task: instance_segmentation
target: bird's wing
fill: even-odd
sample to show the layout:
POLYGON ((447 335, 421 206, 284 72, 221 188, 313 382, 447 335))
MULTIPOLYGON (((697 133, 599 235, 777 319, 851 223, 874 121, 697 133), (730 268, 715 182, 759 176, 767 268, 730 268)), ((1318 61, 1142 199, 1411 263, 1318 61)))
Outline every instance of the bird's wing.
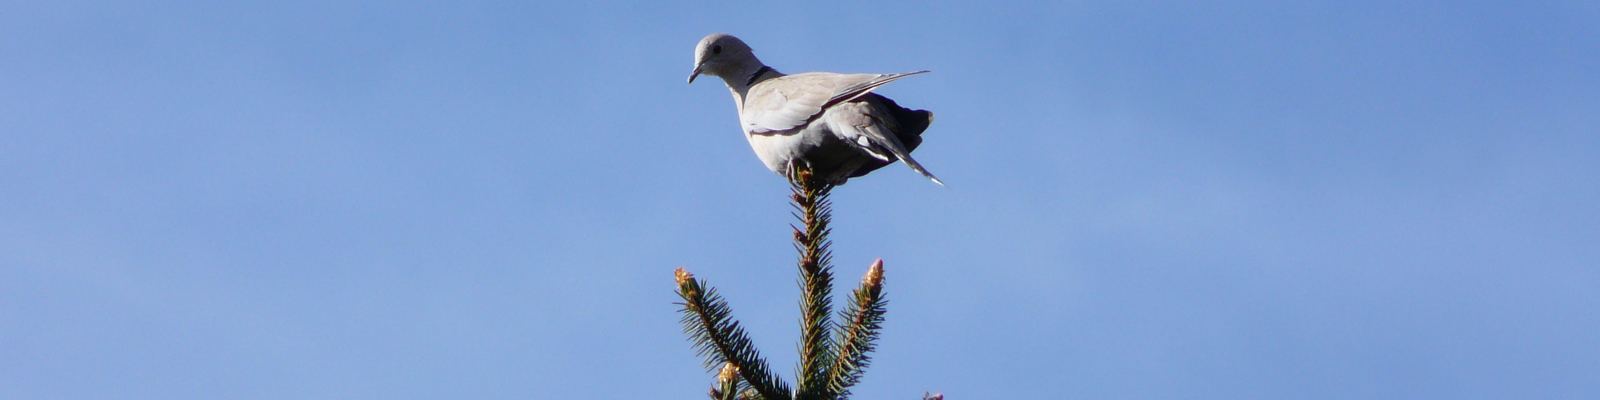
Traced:
POLYGON ((870 92, 874 89, 902 77, 927 72, 892 74, 860 74, 806 73, 776 77, 758 82, 748 90, 741 112, 741 120, 746 132, 757 134, 786 131, 805 124, 817 117, 825 108, 837 103, 850 101, 870 92))
POLYGON ((885 74, 860 74, 842 75, 842 77, 849 77, 849 79, 841 79, 841 83, 834 92, 827 104, 850 101, 892 81, 905 77, 930 72, 925 70, 907 73, 885 74))

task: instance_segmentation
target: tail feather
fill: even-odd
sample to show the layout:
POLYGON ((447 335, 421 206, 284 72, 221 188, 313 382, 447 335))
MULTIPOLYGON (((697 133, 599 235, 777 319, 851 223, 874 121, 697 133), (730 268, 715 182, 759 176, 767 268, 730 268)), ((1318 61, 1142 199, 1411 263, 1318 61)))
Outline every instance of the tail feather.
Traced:
POLYGON ((935 183, 941 186, 946 186, 941 180, 929 172, 916 161, 909 156, 908 152, 894 147, 890 147, 890 150, 904 163, 913 170, 930 179, 935 183))
MULTIPOLYGON (((943 182, 929 172, 908 154, 913 151, 922 143, 921 134, 930 126, 933 119, 933 113, 925 110, 912 110, 900 106, 892 100, 880 95, 870 93, 862 97, 870 102, 875 101, 882 105, 894 123, 889 125, 887 135, 875 131, 882 139, 878 141, 896 157, 912 169, 940 185, 945 186, 943 182)), ((883 161, 873 160, 855 171, 849 177, 859 177, 894 162, 893 160, 883 161)))

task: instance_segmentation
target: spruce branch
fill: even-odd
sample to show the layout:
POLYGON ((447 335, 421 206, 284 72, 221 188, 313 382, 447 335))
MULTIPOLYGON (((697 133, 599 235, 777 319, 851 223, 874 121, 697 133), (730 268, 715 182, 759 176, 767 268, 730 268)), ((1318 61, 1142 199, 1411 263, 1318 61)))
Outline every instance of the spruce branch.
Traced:
MULTIPOLYGON (((713 400, 831 400, 848 398, 851 388, 859 382, 870 362, 886 313, 882 259, 873 262, 836 322, 832 315, 832 275, 830 241, 831 206, 828 197, 835 183, 816 178, 804 164, 791 165, 789 178, 792 188, 791 200, 801 227, 791 226, 799 258, 801 321, 800 361, 797 369, 796 390, 792 391, 783 380, 771 374, 766 363, 737 321, 732 320, 729 306, 714 290, 680 267, 675 273, 679 296, 684 299, 682 322, 708 368, 721 365, 717 380, 708 393, 713 400)), ((942 395, 925 393, 925 400, 942 400, 942 395)))
POLYGON ((887 301, 883 294, 883 261, 879 258, 869 268, 857 289, 852 292, 852 300, 845 311, 841 312, 841 319, 843 323, 834 340, 837 349, 829 380, 830 390, 837 399, 846 399, 850 394, 849 389, 859 382, 871 359, 868 354, 875 349, 875 343, 885 319, 887 301))
POLYGON ((790 180, 793 192, 790 197, 796 211, 795 215, 804 228, 794 228, 795 249, 800 253, 799 261, 801 298, 801 336, 800 361, 797 373, 797 400, 832 399, 834 394, 829 385, 830 368, 833 363, 832 344, 830 334, 832 327, 831 315, 832 311, 831 296, 832 281, 830 243, 827 237, 831 231, 828 226, 831 218, 830 204, 827 197, 834 185, 813 178, 808 168, 796 167, 790 180))
POLYGON ((695 343, 699 355, 704 357, 707 368, 732 363, 742 380, 765 399, 789 400, 790 389, 783 381, 769 372, 766 362, 737 321, 732 320, 731 310, 723 299, 701 281, 682 268, 678 268, 675 273, 679 296, 684 300, 682 307, 684 330, 695 343))

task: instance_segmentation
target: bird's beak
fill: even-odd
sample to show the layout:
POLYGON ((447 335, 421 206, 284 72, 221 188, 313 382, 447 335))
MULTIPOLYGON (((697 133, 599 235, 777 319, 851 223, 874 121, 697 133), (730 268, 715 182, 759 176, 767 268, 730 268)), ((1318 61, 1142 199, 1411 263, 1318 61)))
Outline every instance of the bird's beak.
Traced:
POLYGON ((688 79, 688 83, 692 84, 693 82, 702 72, 701 68, 697 66, 692 72, 688 79))

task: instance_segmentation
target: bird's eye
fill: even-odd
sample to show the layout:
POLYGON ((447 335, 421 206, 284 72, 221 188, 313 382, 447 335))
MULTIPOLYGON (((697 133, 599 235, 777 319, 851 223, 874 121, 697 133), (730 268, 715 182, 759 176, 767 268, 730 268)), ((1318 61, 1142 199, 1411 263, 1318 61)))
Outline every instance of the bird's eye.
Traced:
POLYGON ((720 54, 722 51, 722 46, 718 45, 714 45, 711 49, 712 54, 720 54))

